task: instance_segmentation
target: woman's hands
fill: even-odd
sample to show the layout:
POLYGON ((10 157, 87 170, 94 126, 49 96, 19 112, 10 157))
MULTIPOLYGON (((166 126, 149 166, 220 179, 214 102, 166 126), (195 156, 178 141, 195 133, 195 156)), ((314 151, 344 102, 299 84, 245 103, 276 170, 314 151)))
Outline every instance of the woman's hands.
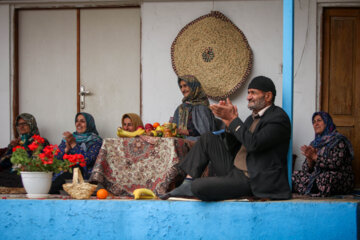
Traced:
POLYGON ((311 146, 304 145, 300 148, 302 152, 302 153, 306 158, 308 166, 311 168, 313 168, 317 160, 317 152, 315 148, 311 146))
POLYGON ((69 152, 68 151, 76 146, 76 141, 74 136, 69 132, 67 131, 63 133, 64 138, 66 142, 65 153, 69 152))

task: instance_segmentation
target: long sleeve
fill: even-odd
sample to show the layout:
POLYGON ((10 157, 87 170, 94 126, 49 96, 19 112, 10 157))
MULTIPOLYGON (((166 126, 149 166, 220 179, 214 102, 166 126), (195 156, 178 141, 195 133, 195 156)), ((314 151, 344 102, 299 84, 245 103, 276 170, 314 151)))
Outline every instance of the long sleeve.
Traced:
MULTIPOLYGON (((82 148, 80 144, 77 143, 75 147, 70 150, 67 154, 81 154, 84 156, 86 163, 86 167, 84 167, 85 176, 83 177, 88 178, 90 175, 93 167, 100 149, 102 144, 102 140, 100 139, 96 141, 86 149, 86 151, 82 148)), ((65 149, 66 145, 64 141, 61 141, 63 142, 59 145, 59 149, 60 151, 57 156, 57 157, 63 159, 63 155, 65 154, 65 149)))
POLYGON ((248 118, 247 120, 250 124, 245 124, 238 118, 234 119, 229 126, 230 132, 236 137, 238 141, 244 145, 248 153, 253 152, 264 151, 270 149, 279 144, 287 141, 290 139, 291 127, 290 122, 286 114, 273 114, 271 118, 266 119, 266 121, 262 121, 267 117, 265 116, 262 117, 257 126, 259 129, 259 131, 250 132, 249 127, 252 121, 248 118))
POLYGON ((326 158, 323 153, 325 149, 320 149, 322 150, 318 151, 318 156, 316 165, 320 168, 326 170, 339 170, 343 167, 349 165, 351 165, 351 161, 348 157, 347 150, 345 142, 341 140, 330 150, 328 155, 326 158))

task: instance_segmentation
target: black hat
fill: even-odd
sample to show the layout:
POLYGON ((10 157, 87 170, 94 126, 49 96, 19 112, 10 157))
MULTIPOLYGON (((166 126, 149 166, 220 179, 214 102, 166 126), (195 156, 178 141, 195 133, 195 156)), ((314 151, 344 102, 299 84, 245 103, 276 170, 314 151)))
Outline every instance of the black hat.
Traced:
POLYGON ((249 85, 248 84, 248 89, 257 89, 266 92, 270 91, 271 92, 272 92, 274 98, 276 95, 276 89, 274 84, 272 80, 269 78, 262 76, 258 76, 254 78, 253 78, 249 85))

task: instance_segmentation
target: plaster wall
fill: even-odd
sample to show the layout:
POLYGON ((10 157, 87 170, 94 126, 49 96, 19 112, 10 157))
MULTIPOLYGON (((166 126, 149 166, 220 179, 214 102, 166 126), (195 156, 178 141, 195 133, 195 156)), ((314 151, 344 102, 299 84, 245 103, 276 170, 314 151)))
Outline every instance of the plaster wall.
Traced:
MULTIPOLYGON (((280 106, 282 105, 282 31, 283 22, 282 0, 261 0, 241 1, 145 1, 141 4, 142 37, 141 47, 142 81, 142 115, 144 123, 157 121, 162 122, 168 121, 175 109, 181 102, 182 96, 177 86, 176 77, 171 64, 170 47, 181 28, 191 21, 213 10, 221 11, 241 29, 247 38, 254 55, 253 68, 249 80, 258 75, 264 75, 273 79, 277 88, 277 97, 275 103, 280 106)), ((317 4, 324 1, 299 0, 294 2, 295 11, 294 82, 294 107, 293 152, 299 156, 296 167, 299 168, 303 159, 300 155, 299 146, 307 144, 314 138, 310 118, 313 112, 317 109, 318 73, 318 62, 317 55, 319 51, 317 44, 318 23, 317 4)), ((0 123, 0 147, 6 146, 10 139, 10 121, 11 117, 10 106, 10 78, 11 74, 10 68, 11 59, 10 54, 10 29, 9 4, 0 4, 0 110, 1 114, 0 123)), ((249 115, 246 99, 248 81, 245 85, 229 98, 238 106, 240 118, 244 119, 249 115)), ((344 0, 339 0, 331 2, 349 2, 344 0)), ((93 1, 99 3, 103 1, 93 1)))
MULTIPOLYGON (((171 45, 178 33, 185 25, 193 20, 214 10, 222 12, 237 26, 241 29, 247 38, 254 55, 253 69, 245 85, 230 97, 231 101, 238 106, 240 118, 244 119, 251 113, 247 108, 247 85, 252 78, 261 74, 270 77, 275 83, 277 90, 276 104, 282 106, 282 30, 283 24, 282 1, 278 0, 271 1, 240 1, 202 2, 159 2, 151 3, 145 2, 142 6, 142 70, 143 118, 144 122, 167 121, 181 102, 182 96, 178 88, 176 75, 172 69, 170 51, 171 45)), ((316 1, 301 0, 295 1, 294 72, 295 76, 294 85, 294 106, 293 153, 300 156, 299 146, 309 143, 313 136, 313 131, 310 118, 316 107, 316 64, 316 1)), ((300 168, 302 158, 300 157, 295 167, 300 168)))
POLYGON ((10 50, 9 43, 10 33, 9 29, 10 25, 9 16, 9 5, 0 5, 0 114, 0 147, 6 146, 9 142, 10 136, 10 78, 10 59, 9 61, 10 54, 10 50))

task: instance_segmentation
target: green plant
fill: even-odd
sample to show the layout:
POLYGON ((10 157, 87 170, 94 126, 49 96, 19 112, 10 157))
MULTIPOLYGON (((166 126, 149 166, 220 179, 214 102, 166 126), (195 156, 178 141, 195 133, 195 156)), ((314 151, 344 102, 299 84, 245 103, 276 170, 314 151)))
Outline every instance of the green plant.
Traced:
POLYGON ((33 153, 29 154, 24 147, 20 146, 14 147, 12 155, 11 160, 18 172, 23 171, 30 171, 51 172, 58 173, 62 171, 72 171, 72 167, 78 164, 83 167, 86 163, 83 155, 79 154, 70 155, 64 154, 64 160, 58 159, 56 156, 59 150, 57 145, 48 145, 43 147, 45 140, 37 134, 32 136, 33 141, 28 147, 31 152, 33 153))

